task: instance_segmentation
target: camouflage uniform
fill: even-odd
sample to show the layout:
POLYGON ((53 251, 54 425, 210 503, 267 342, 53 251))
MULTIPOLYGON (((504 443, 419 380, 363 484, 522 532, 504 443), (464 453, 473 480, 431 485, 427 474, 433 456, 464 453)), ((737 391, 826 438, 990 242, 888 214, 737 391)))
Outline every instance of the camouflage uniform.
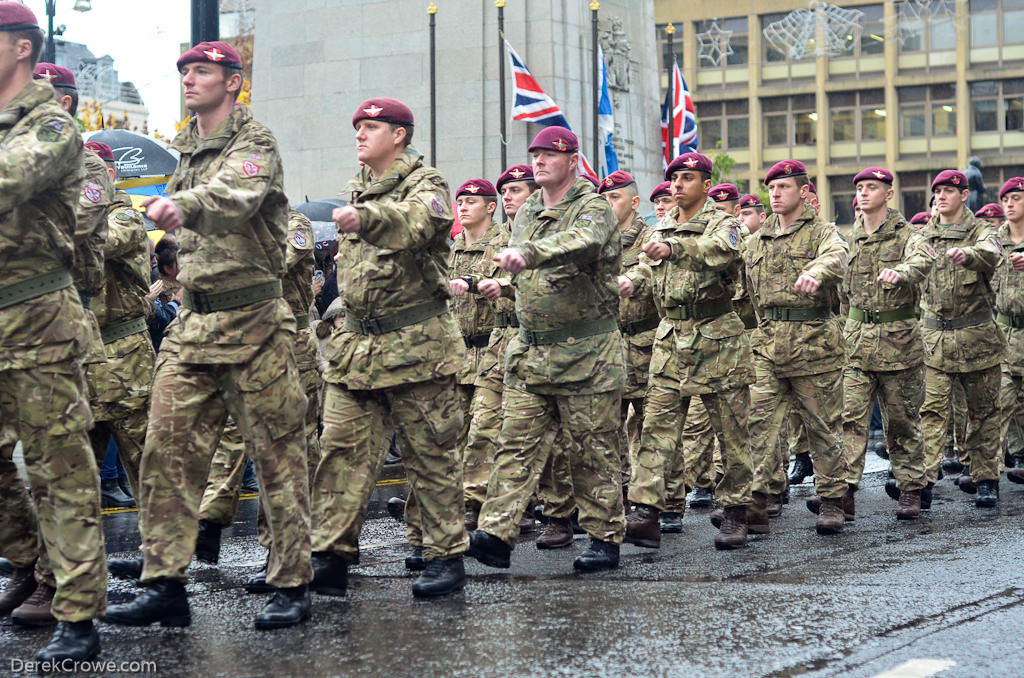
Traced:
POLYGON ((996 296, 997 322, 1005 333, 1009 349, 1002 364, 1002 381, 1000 393, 1001 428, 1001 439, 1006 443, 1010 457, 1024 458, 1024 273, 1013 270, 1010 257, 1013 252, 1024 254, 1024 240, 1014 243, 1007 222, 996 233, 1006 250, 1004 259, 997 269, 992 281, 996 296))
MULTIPOLYGON (((87 325, 77 291, 73 290, 70 269, 75 257, 75 204, 82 187, 82 142, 75 123, 53 99, 53 89, 45 83, 29 82, 0 113, 0 430, 21 440, 44 550, 52 568, 56 590, 51 613, 60 621, 81 621, 101 616, 105 612, 107 575, 101 526, 98 469, 87 437, 93 419, 84 391, 83 334, 87 325)), ((3 475, 4 497, 25 487, 11 464, 3 475)), ((5 499, 3 509, 23 512, 2 517, 2 524, 26 520, 31 513, 5 499)))
POLYGON ((670 245, 670 257, 656 262, 642 256, 639 271, 631 279, 644 277, 650 285, 662 321, 657 329, 651 362, 646 414, 640 448, 630 483, 629 501, 666 510, 665 474, 681 454, 680 437, 692 396, 700 396, 722 446, 724 475, 716 490, 719 501, 726 507, 750 505, 752 466, 746 420, 749 403, 749 385, 753 380, 749 342, 741 320, 732 307, 736 279, 741 275, 743 246, 740 221, 716 208, 711 198, 688 222, 678 223, 679 207, 675 207, 655 226, 655 240, 670 245))
POLYGON ((893 473, 899 489, 910 492, 925 487, 924 451, 919 411, 924 398, 924 350, 917 318, 919 286, 933 263, 917 232, 898 211, 890 208, 882 224, 871 235, 865 232, 861 215, 851 229, 849 265, 843 283, 843 293, 851 307, 844 331, 848 361, 844 371, 844 397, 843 430, 851 486, 859 486, 864 468, 869 426, 876 397, 887 417, 886 435, 893 473), (893 269, 903 277, 897 285, 876 282, 882 269, 893 269))
POLYGON ((307 403, 299 379, 293 351, 295 320, 282 292, 288 210, 276 141, 269 129, 252 119, 247 107, 237 107, 208 137, 200 137, 194 118, 171 143, 180 154, 178 166, 168 185, 168 195, 182 215, 179 279, 186 290, 181 310, 169 327, 158 355, 151 397, 150 418, 141 470, 140 518, 145 564, 142 582, 166 579, 184 581, 196 541, 199 509, 215 447, 229 412, 234 417, 252 453, 274 546, 269 555, 266 581, 279 588, 299 586, 311 580, 309 507, 303 424, 307 403))
MULTIPOLYGON (((307 479, 311 486, 319 456, 318 421, 319 414, 320 368, 319 351, 315 336, 309 325, 309 309, 313 300, 311 281, 314 264, 313 253, 315 245, 311 221, 302 214, 292 210, 289 214, 289 228, 285 261, 286 272, 283 278, 283 295, 296 319, 298 329, 293 348, 300 380, 307 399, 305 423, 307 479)), ((213 456, 207 484, 200 507, 200 518, 224 527, 232 523, 236 514, 248 457, 241 432, 230 415, 213 456)), ((271 542, 265 514, 261 503, 258 507, 258 531, 260 543, 269 549, 271 542)))
POLYGON ((619 474, 620 463, 619 436, 621 394, 625 383, 625 355, 617 323, 619 293, 617 279, 621 266, 621 242, 612 208, 604 198, 592 192, 591 184, 580 177, 556 206, 545 208, 540 190, 528 198, 517 214, 509 244, 526 260, 526 269, 513 277, 520 331, 510 343, 505 360, 504 416, 498 450, 478 528, 514 546, 527 503, 536 488, 540 469, 552 451, 549 442, 559 426, 575 441, 569 455, 569 472, 581 527, 594 539, 617 544, 624 540, 625 522, 619 474))
POLYGON ((328 342, 321 461, 314 478, 314 552, 329 552, 350 561, 358 554, 358 539, 367 506, 388 448, 392 431, 397 430, 410 485, 417 498, 425 560, 445 559, 462 554, 469 545, 464 526, 462 468, 452 449, 465 420, 454 377, 466 362, 466 349, 454 317, 448 310, 448 234, 453 220, 447 184, 438 171, 423 164, 420 153, 408 146, 379 179, 365 167, 345 188, 362 221, 360 232, 339 235, 338 287, 347 313, 344 328, 334 331, 328 342))
POLYGON ((780 229, 778 215, 770 215, 761 230, 750 238, 745 256, 748 290, 762 320, 751 336, 756 379, 751 391, 749 430, 756 463, 753 491, 771 495, 781 494, 786 488, 785 464, 789 460, 778 453, 778 434, 791 408, 796 408, 806 429, 815 470, 815 483, 818 496, 836 500, 846 495, 849 471, 844 451, 842 432, 842 370, 844 358, 841 322, 830 311, 838 302, 837 290, 847 267, 848 248, 834 227, 817 217, 812 207, 804 205, 802 214, 787 229, 780 229), (821 284, 814 294, 796 293, 793 286, 801 274, 808 274, 821 284))
POLYGON ((995 298, 990 282, 1002 257, 1002 247, 995 228, 975 216, 965 207, 964 216, 958 224, 940 224, 934 216, 920 232, 934 261, 922 288, 922 333, 925 346, 925 398, 920 412, 925 439, 927 482, 936 482, 942 457, 942 449, 949 423, 953 385, 959 381, 966 395, 968 418, 967 436, 962 448, 973 482, 999 479, 1000 471, 1000 426, 998 410, 1000 367, 1006 353, 1006 338, 995 321, 993 310, 995 298), (954 266, 946 255, 947 249, 960 247, 968 257, 962 266, 954 266))
POLYGON ((91 300, 103 293, 105 271, 104 264, 104 254, 108 228, 107 215, 113 200, 115 191, 105 163, 92 149, 86 149, 83 156, 83 166, 86 174, 76 209, 75 252, 75 261, 71 270, 75 285, 81 296, 82 304, 86 310, 86 320, 90 326, 88 334, 89 348, 85 356, 85 364, 103 363, 107 358, 98 322, 91 308, 91 300))

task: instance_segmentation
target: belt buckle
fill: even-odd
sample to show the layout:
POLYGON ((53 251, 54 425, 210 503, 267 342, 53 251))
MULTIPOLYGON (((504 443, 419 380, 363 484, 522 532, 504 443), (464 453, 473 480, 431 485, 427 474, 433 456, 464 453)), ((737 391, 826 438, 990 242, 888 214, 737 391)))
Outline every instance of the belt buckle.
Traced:
POLYGON ((202 313, 210 313, 210 305, 205 293, 199 293, 196 295, 192 295, 192 300, 196 311, 202 313))
POLYGON ((521 328, 525 335, 527 345, 538 345, 538 340, 537 334, 535 331, 523 328, 521 328))
POLYGON ((881 323, 880 315, 882 311, 877 309, 868 312, 869 321, 873 323, 881 323))
POLYGON ((952 325, 952 320, 944 318, 939 318, 939 325, 940 325, 939 329, 945 331, 954 329, 952 325))

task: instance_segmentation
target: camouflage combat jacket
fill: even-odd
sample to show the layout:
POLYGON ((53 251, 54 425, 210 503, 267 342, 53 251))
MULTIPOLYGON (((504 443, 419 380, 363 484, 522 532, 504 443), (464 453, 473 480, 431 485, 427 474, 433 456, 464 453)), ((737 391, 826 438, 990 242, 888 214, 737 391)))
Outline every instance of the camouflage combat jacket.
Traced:
MULTIPOLYGON (((633 294, 619 300, 619 321, 626 349, 626 388, 624 398, 642 398, 646 390, 652 348, 659 318, 649 280, 638 275, 633 294), (648 329, 640 329, 650 323, 654 325, 648 329)), ((653 231, 637 213, 628 228, 621 232, 622 254, 622 275, 628 276, 639 265, 643 245, 652 239, 653 231)))
POLYGON ((1013 270, 1010 258, 1011 253, 1024 254, 1024 239, 1017 243, 1013 242, 1007 222, 998 229, 997 234, 1005 250, 1003 259, 997 268, 992 282, 996 295, 995 309, 997 313, 1008 317, 997 320, 1007 339, 1008 349, 1003 364, 1004 370, 1016 376, 1024 376, 1024 272, 1013 270))
POLYGON ((83 164, 86 176, 79 195, 77 208, 76 243, 75 263, 72 272, 77 290, 89 297, 95 297, 101 294, 105 277, 104 260, 108 226, 107 217, 114 199, 115 190, 105 162, 92 149, 86 149, 83 158, 83 164))
MULTIPOLYGON (((0 287, 12 285, 46 272, 62 269, 70 271, 74 261, 76 216, 75 210, 83 178, 82 162, 83 148, 77 125, 52 98, 54 89, 46 83, 30 81, 0 113, 0 287)), ((79 357, 83 348, 80 342, 85 320, 77 291, 69 287, 0 310, 0 370, 26 369, 79 357)))
POLYGON ((530 196, 516 215, 509 246, 519 251, 525 259, 527 268, 512 278, 516 291, 516 310, 522 330, 511 339, 505 359, 506 385, 537 393, 556 395, 592 394, 624 389, 625 384, 625 355, 619 330, 547 344, 531 345, 523 340, 523 330, 544 331, 561 330, 591 322, 617 319, 619 295, 617 280, 621 267, 621 240, 614 214, 607 200, 595 193, 589 181, 579 177, 560 202, 549 209, 542 204, 542 190, 530 196))
POLYGON ((653 240, 669 244, 671 252, 668 258, 656 262, 642 254, 637 274, 629 276, 634 281, 639 277, 646 278, 653 289, 653 297, 661 318, 656 334, 650 366, 650 382, 678 389, 685 395, 698 395, 734 389, 751 384, 754 379, 749 340, 742 321, 731 305, 736 283, 742 271, 742 222, 716 207, 712 200, 707 199, 703 207, 686 223, 678 223, 680 208, 675 206, 654 227, 653 240), (698 317, 668 317, 684 312, 698 317))
POLYGON ((780 229, 778 215, 770 215, 761 230, 750 237, 745 255, 747 290, 761 320, 751 336, 752 351, 772 361, 776 376, 785 378, 818 374, 842 368, 845 363, 841 321, 836 317, 807 321, 779 321, 766 318, 766 308, 832 309, 838 305, 838 291, 847 267, 848 247, 833 225, 826 223, 816 215, 812 207, 805 205, 802 214, 787 229, 780 229), (813 294, 797 293, 793 287, 801 274, 806 274, 818 281, 820 288, 813 294))
MULTIPOLYGON (((487 267, 482 275, 470 274, 474 281, 471 291, 475 291, 479 281, 487 278, 495 280, 501 286, 501 296, 492 303, 495 316, 502 322, 496 322, 489 339, 486 351, 480 354, 477 377, 474 385, 499 392, 503 391, 505 357, 510 340, 518 334, 518 328, 513 322, 515 318, 515 289, 508 274, 495 263, 490 256, 485 255, 481 263, 487 267)), ((495 254, 507 247, 511 234, 511 224, 503 223, 499 225, 498 234, 492 245, 495 254)))
POLYGON ((466 385, 473 385, 480 371, 481 358, 487 351, 487 343, 495 324, 495 304, 476 293, 475 285, 493 265, 492 259, 501 245, 500 226, 492 220, 484 234, 473 244, 467 245, 464 230, 455 236, 448 260, 450 280, 469 275, 473 282, 468 293, 460 297, 453 297, 452 309, 463 337, 470 343, 481 342, 482 346, 467 346, 467 358, 458 375, 458 383, 466 385))
MULTIPOLYGON (((448 239, 453 220, 447 182, 437 170, 423 164, 421 154, 409 146, 379 178, 374 178, 366 166, 345 188, 362 221, 359 233, 338 235, 338 286, 348 320, 381 318, 434 302, 446 303, 451 297, 447 267, 448 239)), ((364 334, 344 328, 333 333, 328 342, 325 380, 356 390, 378 389, 420 382, 457 374, 466 359, 465 346, 452 313, 445 314, 380 334, 364 334)))
POLYGON ((899 211, 889 208, 882 224, 870 235, 865 232, 862 217, 858 218, 851 229, 849 265, 843 283, 843 296, 855 311, 882 312, 906 309, 912 317, 884 322, 864 322, 851 318, 846 318, 844 332, 848 364, 866 371, 897 371, 921 365, 924 359, 924 349, 916 314, 920 300, 919 286, 934 261, 922 247, 923 243, 917 230, 910 225, 899 211), (901 282, 895 285, 877 282, 877 277, 883 269, 892 269, 901 274, 901 282))
POLYGON ((315 266, 314 255, 315 244, 312 224, 306 216, 294 210, 290 210, 288 218, 288 232, 285 259, 286 272, 283 279, 283 289, 284 297, 300 326, 309 327, 309 313, 314 297, 311 285, 315 266))
POLYGON ((1001 363, 1005 355, 1006 339, 996 324, 994 317, 995 294, 991 285, 993 275, 1002 258, 1002 246, 995 229, 965 208, 962 220, 958 224, 940 225, 936 216, 932 217, 921 232, 930 255, 934 254, 933 263, 922 287, 922 333, 926 352, 925 365, 946 372, 967 372, 985 369, 1001 363), (945 330, 928 328, 928 318, 938 318, 953 322, 960 320, 970 325, 945 330), (946 255, 947 249, 960 247, 966 255, 965 264, 955 267, 946 255))
MULTIPOLYGON (((167 186, 167 193, 182 214, 183 224, 179 237, 179 280, 187 293, 218 293, 281 280, 284 270, 289 205, 283 189, 283 172, 276 141, 269 128, 253 119, 247 107, 239 105, 207 138, 199 136, 196 119, 191 120, 171 144, 180 154, 178 166, 167 186)), ((286 301, 280 297, 233 309, 200 314, 183 305, 164 338, 180 346, 181 361, 189 364, 244 363, 278 330, 295 331, 294 319, 286 301)))
POLYGON ((152 304, 145 298, 149 291, 150 265, 148 242, 143 217, 132 206, 126 193, 115 193, 106 217, 108 228, 104 257, 104 282, 101 294, 92 300, 92 308, 102 329, 137 318, 149 318, 153 312, 152 304))

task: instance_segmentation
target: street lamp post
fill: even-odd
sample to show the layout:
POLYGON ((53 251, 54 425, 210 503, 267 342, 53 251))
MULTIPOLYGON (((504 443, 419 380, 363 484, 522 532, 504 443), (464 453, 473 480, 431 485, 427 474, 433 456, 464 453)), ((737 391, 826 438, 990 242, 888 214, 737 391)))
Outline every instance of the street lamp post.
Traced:
MULTIPOLYGON (((65 28, 61 26, 55 31, 54 22, 56 7, 56 0, 46 0, 46 10, 48 22, 48 28, 44 61, 51 63, 56 62, 54 34, 63 34, 65 28)), ((91 10, 91 0, 76 0, 73 9, 80 12, 87 12, 91 10)))

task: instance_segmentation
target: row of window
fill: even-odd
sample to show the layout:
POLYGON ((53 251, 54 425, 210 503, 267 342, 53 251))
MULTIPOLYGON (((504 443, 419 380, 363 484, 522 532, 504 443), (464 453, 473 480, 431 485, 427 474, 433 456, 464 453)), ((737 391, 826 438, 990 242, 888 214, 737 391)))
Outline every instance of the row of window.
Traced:
MULTIPOLYGON (((956 92, 953 84, 898 88, 900 138, 956 135, 956 92)), ((883 89, 850 92, 834 92, 829 94, 831 142, 884 140, 887 114, 883 89)), ((998 81, 978 81, 970 84, 972 133, 1024 131, 1024 78, 998 81)), ((818 114, 814 94, 762 98, 761 103, 765 146, 812 145, 816 143, 818 114)), ((742 99, 695 104, 702 147, 710 148, 742 149, 750 146, 749 113, 748 100, 742 99)))
MULTIPOLYGON (((840 30, 839 38, 845 40, 844 55, 858 57, 883 54, 886 40, 896 40, 900 53, 931 52, 956 49, 956 24, 952 2, 923 3, 909 1, 897 3, 897 25, 895 31, 886 31, 884 21, 884 5, 875 3, 846 8, 860 11, 859 32, 848 26, 827 26, 829 30, 840 30)), ((762 55, 752 60, 749 51, 749 30, 747 16, 696 21, 695 26, 704 46, 698 53, 699 69, 742 66, 759 61, 774 63, 814 58, 816 31, 796 31, 796 35, 806 34, 807 48, 795 51, 802 57, 793 57, 794 52, 762 38, 762 55)), ((970 41, 972 47, 1024 44, 1024 0, 969 0, 970 41)), ((773 25, 786 24, 791 13, 772 13, 759 16, 761 32, 773 25)), ((668 63, 668 47, 664 34, 665 24, 658 24, 657 29, 662 45, 663 63, 668 63)), ((683 64, 683 40, 673 42, 677 63, 683 64)))

